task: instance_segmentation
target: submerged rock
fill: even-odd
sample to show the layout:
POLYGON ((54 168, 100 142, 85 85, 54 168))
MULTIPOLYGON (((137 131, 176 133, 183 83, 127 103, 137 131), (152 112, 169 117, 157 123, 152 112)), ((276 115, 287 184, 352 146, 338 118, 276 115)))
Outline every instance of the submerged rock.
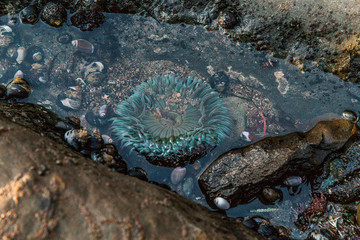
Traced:
POLYGON ((199 178, 199 184, 210 205, 214 207, 213 200, 217 197, 222 197, 231 203, 231 207, 244 203, 251 199, 261 191, 262 187, 271 184, 281 184, 282 181, 291 174, 303 175, 312 172, 322 163, 328 154, 341 148, 350 138, 355 132, 355 125, 349 121, 344 119, 339 120, 319 122, 316 126, 306 133, 293 133, 283 136, 266 138, 249 146, 232 150, 222 155, 209 166, 199 178))
POLYGON ((345 147, 346 150, 340 153, 333 153, 329 156, 325 165, 323 174, 317 179, 313 190, 322 192, 330 201, 338 203, 348 203, 355 202, 360 200, 360 139, 353 142, 349 142, 345 147))

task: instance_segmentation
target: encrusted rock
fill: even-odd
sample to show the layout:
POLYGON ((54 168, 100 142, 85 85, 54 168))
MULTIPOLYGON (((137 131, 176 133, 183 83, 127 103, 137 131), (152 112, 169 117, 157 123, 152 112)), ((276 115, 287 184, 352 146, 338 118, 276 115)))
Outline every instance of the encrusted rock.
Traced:
POLYGON ((232 150, 222 155, 209 166, 200 177, 199 182, 201 188, 203 192, 207 197, 208 203, 213 206, 213 200, 217 197, 222 197, 231 203, 232 207, 249 200, 259 193, 263 186, 271 184, 280 184, 285 178, 291 174, 303 175, 311 172, 324 161, 325 157, 330 153, 341 148, 355 132, 355 125, 349 121, 344 119, 339 120, 319 122, 316 126, 306 133, 293 133, 283 136, 267 138, 246 147, 232 150))
POLYGON ((121 174, 112 171, 103 165, 92 162, 70 148, 34 131, 7 120, 7 115, 11 115, 24 125, 42 131, 46 126, 55 124, 55 121, 47 122, 49 111, 43 108, 38 111, 36 105, 23 103, 14 105, 23 107, 24 113, 12 112, 13 105, 0 100, 1 107, 0 112, 0 201, 1 223, 0 238, 6 239, 155 239, 263 239, 262 237, 237 222, 212 213, 203 207, 170 191, 152 184, 121 174), (31 111, 36 112, 41 116, 29 118, 31 111), (37 119, 45 121, 36 124, 37 119))
POLYGON ((340 203, 349 203, 360 200, 360 140, 358 137, 356 141, 347 143, 345 146, 345 151, 338 153, 333 153, 329 156, 325 165, 323 174, 316 180, 316 184, 314 184, 314 190, 322 192, 330 201, 340 203))

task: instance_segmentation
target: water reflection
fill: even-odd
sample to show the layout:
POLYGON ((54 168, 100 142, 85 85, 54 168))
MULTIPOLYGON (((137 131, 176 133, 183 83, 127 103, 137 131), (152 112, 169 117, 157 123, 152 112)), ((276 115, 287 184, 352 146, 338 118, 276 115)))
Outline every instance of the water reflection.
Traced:
MULTIPOLYGON (((18 70, 23 70, 25 79, 30 82, 33 91, 27 101, 45 106, 62 117, 74 115, 80 117, 81 125, 92 131, 97 131, 101 134, 112 136, 109 126, 94 126, 86 121, 85 116, 89 111, 105 104, 113 108, 132 94, 135 87, 144 81, 161 74, 172 74, 185 77, 192 75, 208 81, 215 80, 214 86, 231 108, 233 116, 237 122, 237 131, 232 138, 225 141, 194 164, 186 166, 187 170, 183 180, 176 184, 171 183, 170 176, 172 170, 164 167, 156 167, 148 163, 144 157, 119 146, 120 153, 130 167, 142 167, 148 174, 149 180, 168 185, 175 191, 207 206, 206 202, 197 184, 197 178, 206 167, 221 154, 235 147, 241 147, 249 143, 238 138, 242 131, 247 131, 253 141, 269 136, 282 135, 290 132, 308 130, 320 120, 326 120, 339 117, 344 109, 357 109, 359 98, 359 89, 357 85, 345 82, 330 74, 318 71, 302 72, 296 67, 262 52, 255 51, 247 44, 235 43, 216 32, 207 32, 200 26, 171 25, 160 23, 152 19, 131 15, 119 15, 107 14, 104 25, 89 32, 82 32, 71 26, 64 26, 60 29, 52 28, 40 22, 33 26, 19 24, 11 27, 13 31, 13 39, 2 44, 0 48, 0 58, 1 84, 7 84, 18 70), (77 108, 65 109, 56 103, 59 96, 75 85, 81 92, 81 105, 77 108), (94 45, 94 52, 79 51, 71 44, 71 40, 84 39, 94 45), (89 66, 98 61, 103 65, 103 69, 94 71, 102 74, 89 78, 89 66), (19 48, 26 48, 28 55, 22 62, 17 61, 19 48), (44 59, 39 62, 33 59, 32 49, 42 51, 44 59), (218 75, 226 79, 226 83, 213 79, 218 75)), ((235 217, 252 215, 251 209, 269 208, 256 200, 246 205, 242 205, 227 211, 228 216, 235 217)), ((304 185, 301 194, 296 195, 296 201, 303 203, 309 200, 310 186, 304 185)), ((284 193, 283 205, 290 199, 295 202, 286 189, 282 189, 284 193)), ((4 16, 0 21, 5 25, 8 21, 4 16)), ((281 208, 279 203, 275 208, 281 208)))

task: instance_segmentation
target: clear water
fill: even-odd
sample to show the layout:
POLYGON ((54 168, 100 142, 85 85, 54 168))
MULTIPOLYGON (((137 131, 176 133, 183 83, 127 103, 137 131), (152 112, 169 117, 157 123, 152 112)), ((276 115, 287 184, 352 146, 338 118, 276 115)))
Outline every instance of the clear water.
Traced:
MULTIPOLYGON (((22 70, 25 74, 25 79, 33 73, 29 63, 18 64, 6 55, 7 50, 12 47, 17 48, 21 46, 29 49, 35 45, 41 47, 45 54, 45 64, 50 77, 47 83, 33 86, 33 91, 29 98, 24 101, 40 104, 50 109, 62 117, 69 116, 78 116, 81 120, 81 124, 91 131, 98 130, 102 134, 109 134, 109 128, 97 128, 88 124, 83 116, 95 105, 106 104, 114 106, 131 95, 135 86, 158 74, 174 74, 182 76, 196 75, 208 82, 214 72, 224 72, 230 77, 230 85, 223 98, 236 96, 246 105, 246 109, 242 114, 243 126, 253 135, 253 139, 257 140, 267 136, 281 135, 295 131, 304 131, 310 129, 317 121, 329 119, 338 116, 346 109, 358 110, 359 90, 357 84, 347 83, 330 74, 319 71, 314 63, 313 71, 303 73, 296 67, 282 60, 274 58, 266 53, 257 51, 247 44, 235 43, 218 32, 207 32, 200 26, 172 25, 161 23, 149 18, 132 15, 107 14, 107 20, 105 24, 91 32, 83 32, 69 25, 56 29, 40 22, 34 26, 18 24, 10 27, 15 31, 15 42, 11 45, 0 49, 1 58, 0 63, 4 66, 5 70, 0 83, 5 84, 10 81, 17 70, 22 70), (65 111, 56 104, 56 97, 70 86, 80 85, 83 91, 83 101, 81 109, 74 111, 65 111), (84 79, 83 85, 77 78, 83 78, 84 67, 95 61, 104 63, 106 77, 100 86, 93 86, 84 79), (97 51, 93 54, 79 54, 70 43, 62 44, 57 41, 57 36, 66 34, 72 35, 72 39, 85 39, 94 44, 97 51), (268 117, 266 135, 263 135, 263 125, 260 121, 259 109, 268 117)), ((245 142, 235 141, 236 135, 222 143, 207 155, 197 161, 202 167, 196 168, 192 165, 187 166, 186 178, 192 178, 194 183, 184 186, 185 180, 176 185, 171 184, 169 177, 172 169, 153 166, 135 152, 131 152, 118 146, 121 153, 129 168, 139 166, 146 170, 149 180, 168 185, 174 190, 204 205, 208 206, 197 184, 197 179, 206 166, 223 153, 233 148, 242 146, 245 142)), ((231 217, 242 217, 260 215, 276 219, 272 213, 260 213, 258 209, 274 208, 283 209, 289 208, 289 204, 304 204, 310 201, 310 187, 304 183, 297 195, 291 197, 287 189, 283 187, 284 200, 276 206, 265 205, 256 199, 248 204, 229 209, 226 214, 231 217)), ((1 25, 8 23, 7 17, 1 17, 1 25)), ((297 237, 302 238, 300 232, 297 237)), ((293 227, 290 223, 287 227, 293 227)))

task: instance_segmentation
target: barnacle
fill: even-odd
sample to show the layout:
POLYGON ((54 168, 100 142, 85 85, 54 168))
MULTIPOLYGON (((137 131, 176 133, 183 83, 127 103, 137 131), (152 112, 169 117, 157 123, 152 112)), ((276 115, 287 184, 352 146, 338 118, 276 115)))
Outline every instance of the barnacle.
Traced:
POLYGON ((121 142, 123 146, 127 146, 136 151, 146 156, 147 160, 153 164, 171 167, 180 166, 193 161, 203 155, 208 148, 216 145, 230 133, 230 129, 233 123, 227 108, 224 105, 222 100, 216 92, 204 82, 194 77, 190 77, 186 79, 176 77, 171 75, 167 76, 161 75, 154 78, 137 86, 133 95, 118 105, 116 111, 118 116, 112 119, 112 130, 121 142))

